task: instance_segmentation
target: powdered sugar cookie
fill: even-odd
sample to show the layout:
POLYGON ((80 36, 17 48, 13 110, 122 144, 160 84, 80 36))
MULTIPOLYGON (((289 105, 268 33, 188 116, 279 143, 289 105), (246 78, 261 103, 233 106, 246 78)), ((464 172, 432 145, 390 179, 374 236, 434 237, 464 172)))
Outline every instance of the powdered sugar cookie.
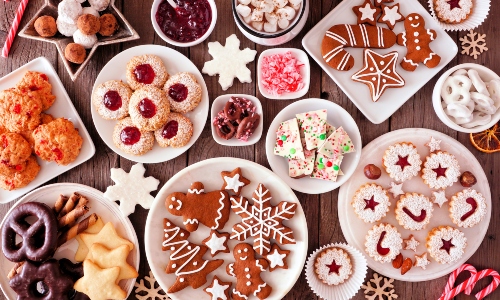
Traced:
POLYGON ((128 117, 118 121, 115 126, 113 132, 113 143, 119 148, 127 153, 135 155, 141 155, 149 151, 153 148, 154 142, 154 133, 147 131, 141 131, 138 127, 134 125, 130 117, 128 117))
POLYGON ((147 131, 153 131, 159 129, 166 121, 170 112, 170 105, 166 98, 164 93, 159 89, 148 85, 147 87, 141 88, 135 91, 130 98, 129 107, 130 118, 135 125, 142 130, 147 131))
POLYGON ((402 182, 410 179, 418 174, 421 168, 422 162, 418 153, 415 146, 411 143, 397 143, 389 147, 385 152, 383 159, 383 165, 385 169, 389 176, 397 181, 402 182))
POLYGON ((178 113, 170 113, 164 125, 155 131, 155 138, 158 143, 161 147, 166 147, 170 146, 174 148, 182 147, 188 144, 193 134, 193 125, 190 119, 178 113))
POLYGON ((353 271, 351 260, 349 255, 344 249, 333 247, 322 250, 318 255, 315 262, 315 272, 320 280, 329 285, 338 285, 344 282, 349 278, 353 271))
POLYGON ((433 229, 428 233, 426 246, 431 257, 439 263, 444 264, 450 264, 460 259, 462 256, 467 245, 467 239, 463 232, 450 226, 440 226, 433 229))
POLYGON ((477 191, 473 189, 465 189, 451 197, 449 210, 450 212, 450 217, 454 223, 461 227, 465 228, 472 227, 479 223, 487 213, 486 201, 483 195, 477 191))
POLYGON ((451 186, 458 181, 460 174, 460 167, 457 160, 454 155, 448 153, 444 151, 439 151, 435 153, 432 153, 427 157, 422 170, 422 178, 429 187, 433 189, 442 189, 451 186))
POLYGON ((365 249, 366 253, 371 257, 377 261, 383 263, 390 262, 401 252, 402 246, 403 241, 400 234, 395 227, 387 223, 382 223, 378 225, 374 225, 368 232, 366 236, 365 249))
POLYGON ((414 193, 407 193, 401 197, 397 202, 395 210, 396 218, 401 226, 402 226, 406 229, 415 230, 419 230, 424 229, 426 225, 430 222, 430 218, 432 217, 433 207, 433 203, 425 196, 420 194, 414 193))
POLYGON ((164 85, 163 89, 170 104, 170 109, 174 112, 185 113, 195 109, 201 101, 202 95, 201 87, 194 76, 194 75, 186 72, 182 72, 171 76, 164 85))
POLYGON ((361 186, 358 190, 354 195, 351 203, 357 216, 365 222, 373 223, 378 221, 385 217, 387 212, 389 211, 389 207, 391 204, 386 190, 384 190, 381 186, 374 184, 366 184, 361 186))
POLYGON ((427 252, 426 252, 421 255, 416 255, 415 253, 415 259, 414 266, 416 267, 420 267, 425 270, 427 265, 431 264, 427 257, 427 252))
POLYGON ((109 120, 118 120, 128 116, 129 110, 129 101, 132 94, 130 87, 121 81, 117 80, 110 80, 99 85, 92 94, 92 102, 96 110, 102 118, 109 120))
POLYGON ((417 248, 420 243, 420 242, 416 240, 412 234, 411 233, 409 237, 410 238, 402 240, 404 241, 404 250, 413 250, 415 253, 417 248))
POLYGON ((148 86, 153 86, 158 88, 162 88, 166 81, 169 75, 164 65, 162 60, 158 57, 154 55, 147 55, 136 56, 131 59, 127 64, 126 69, 126 74, 127 82, 133 90, 148 86))
POLYGON ((468 19, 473 10, 474 5, 472 0, 434 0, 434 10, 438 19, 445 23, 453 24, 457 24, 462 22, 468 19))

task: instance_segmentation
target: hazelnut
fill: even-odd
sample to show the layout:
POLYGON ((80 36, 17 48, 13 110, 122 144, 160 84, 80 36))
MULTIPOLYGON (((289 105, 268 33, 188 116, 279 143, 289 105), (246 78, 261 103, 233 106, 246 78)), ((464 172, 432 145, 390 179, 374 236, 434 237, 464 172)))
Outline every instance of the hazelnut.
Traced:
POLYGON ((381 169, 373 164, 369 164, 364 167, 364 175, 369 179, 375 180, 381 177, 381 169))
POLYGON ((392 264, 395 269, 399 269, 403 265, 403 261, 404 259, 402 254, 400 253, 399 253, 392 262, 392 264))
POLYGON ((473 173, 469 172, 470 171, 465 171, 460 177, 460 184, 464 187, 471 187, 477 183, 477 180, 473 173))

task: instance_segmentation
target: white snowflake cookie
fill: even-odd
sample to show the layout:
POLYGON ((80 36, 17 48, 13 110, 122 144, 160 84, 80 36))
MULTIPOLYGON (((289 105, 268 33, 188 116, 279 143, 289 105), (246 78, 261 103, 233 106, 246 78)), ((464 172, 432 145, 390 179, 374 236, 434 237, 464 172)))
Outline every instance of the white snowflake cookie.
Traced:
POLYGON ((415 146, 411 143, 397 143, 390 146, 385 152, 383 159, 383 165, 386 171, 390 177, 399 182, 402 182, 410 179, 418 175, 419 171, 420 171, 422 162, 415 146))
POLYGON ((322 250, 317 256, 314 267, 315 267, 315 272, 320 280, 329 285, 337 285, 342 283, 348 279, 352 273, 353 269, 350 257, 348 253, 344 250, 337 247, 333 247, 322 250))
POLYGON ((443 189, 447 187, 451 186, 458 181, 460 174, 460 167, 458 162, 454 155, 451 154, 444 151, 439 151, 435 153, 432 153, 427 157, 422 170, 422 178, 429 187, 433 189, 443 189))
POLYGON ((407 193, 398 200, 396 205, 395 214, 399 224, 406 229, 413 230, 419 230, 424 229, 426 225, 430 222, 430 218, 432 217, 433 207, 433 203, 425 196, 421 194, 413 193, 407 193))
POLYGON ((401 235, 395 227, 386 223, 382 223, 374 226, 368 232, 366 236, 365 249, 366 253, 375 260, 384 263, 391 262, 400 252, 402 248, 403 241, 401 235))
POLYGON ((473 189, 465 189, 458 193, 451 198, 449 210, 450 212, 450 217, 454 223, 460 227, 465 228, 473 227, 481 221, 486 214, 487 210, 486 201, 485 197, 480 193, 473 189))
POLYGON ((357 216, 365 222, 373 223, 378 221, 385 217, 387 212, 389 211, 389 207, 391 204, 386 190, 385 190, 380 186, 376 184, 365 184, 358 189, 354 195, 351 203, 357 216))
POLYGON ((428 233, 426 246, 430 256, 439 263, 444 264, 450 264, 458 260, 463 256, 467 243, 467 239, 463 232, 450 226, 440 226, 433 229, 428 233))

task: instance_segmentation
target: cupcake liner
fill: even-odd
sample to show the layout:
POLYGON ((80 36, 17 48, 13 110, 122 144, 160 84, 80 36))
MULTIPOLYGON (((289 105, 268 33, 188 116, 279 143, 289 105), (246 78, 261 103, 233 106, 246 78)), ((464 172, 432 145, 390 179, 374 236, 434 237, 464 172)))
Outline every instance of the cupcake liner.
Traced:
POLYGON ((466 31, 474 29, 481 25, 485 20, 489 14, 490 6, 490 0, 474 0, 473 2, 474 4, 472 12, 466 20, 461 23, 457 24, 450 24, 440 21, 437 17, 434 8, 434 0, 428 0, 428 4, 433 17, 440 25, 445 31, 466 31))
POLYGON ((305 270, 306 279, 313 292, 318 296, 326 300, 341 299, 351 299, 359 290, 365 279, 367 272, 367 263, 366 259, 360 251, 349 245, 342 243, 336 243, 323 246, 312 253, 307 260, 305 270), (328 285, 318 278, 314 266, 317 255, 326 248, 330 248, 333 247, 337 247, 343 249, 349 254, 353 268, 353 272, 349 278, 345 282, 338 285, 328 285))

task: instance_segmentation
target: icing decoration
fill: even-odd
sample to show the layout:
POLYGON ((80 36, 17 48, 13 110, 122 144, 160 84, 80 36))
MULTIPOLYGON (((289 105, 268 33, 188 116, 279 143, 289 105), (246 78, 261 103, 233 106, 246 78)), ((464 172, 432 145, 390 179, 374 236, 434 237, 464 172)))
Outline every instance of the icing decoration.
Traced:
POLYGON ((399 53, 394 51, 384 55, 381 55, 369 49, 364 49, 364 68, 351 76, 354 81, 363 83, 369 86, 371 93, 373 102, 378 101, 383 93, 388 88, 396 88, 403 87, 405 83, 404 79, 396 72, 396 65, 399 53))
POLYGON ((366 238, 365 245, 366 249, 365 250, 373 259, 382 263, 390 262, 399 254, 402 247, 403 241, 400 234, 395 227, 389 224, 385 223, 380 223, 382 224, 374 225, 368 232, 366 238))
POLYGON ((304 66, 304 63, 294 57, 290 50, 283 54, 275 54, 262 57, 260 73, 261 74, 260 81, 270 95, 277 96, 287 93, 297 92, 305 87, 300 69, 304 66))
POLYGON ((353 152, 355 152, 355 148, 349 136, 345 130, 341 127, 339 127, 329 136, 324 143, 318 150, 318 154, 322 154, 324 157, 335 159, 341 155, 347 154, 353 152))
POLYGON ((377 11, 377 9, 372 7, 370 4, 371 3, 365 3, 367 4, 363 7, 360 7, 359 10, 362 14, 361 18, 360 19, 361 21, 366 20, 374 21, 375 19, 375 15, 377 11))
POLYGON ((157 282, 152 272, 149 270, 149 276, 145 275, 144 279, 140 279, 139 283, 135 282, 134 285, 136 287, 135 291, 136 295, 135 295, 138 300, 150 300, 152 299, 157 300, 157 299, 161 300, 165 300, 170 299, 162 289, 157 282), (146 280, 149 284, 149 287, 146 286, 146 280))
POLYGON ((288 269, 288 265, 286 259, 290 253, 290 251, 288 250, 281 250, 277 244, 273 244, 269 253, 265 257, 268 261, 270 263, 269 268, 270 272, 271 272, 278 268, 287 269, 288 269))
POLYGON ((384 217, 389 210, 389 206, 391 205, 390 200, 386 191, 382 187, 375 184, 365 184, 358 189, 354 195, 352 199, 352 205, 356 214, 360 217, 363 221, 372 223, 378 221, 384 217))
POLYGON ((231 282, 224 282, 220 280, 217 276, 214 276, 213 280, 211 285, 207 287, 204 291, 211 296, 211 300, 229 300, 229 292, 231 284, 231 282))
POLYGON ((448 201, 448 200, 445 195, 445 191, 444 190, 440 190, 442 191, 432 192, 433 196, 432 197, 433 203, 435 203, 439 205, 439 207, 442 207, 443 204, 448 201))
POLYGON ((367 285, 360 286, 365 290, 364 293, 366 298, 373 300, 377 297, 379 297, 378 300, 382 299, 393 300, 398 298, 398 296, 395 292, 393 283, 395 279, 389 279, 384 277, 380 277, 378 273, 373 273, 374 277, 367 282, 367 285), (382 282, 383 279, 383 284, 382 282))
POLYGON ((393 195, 394 198, 396 198, 401 195, 405 194, 402 189, 403 183, 398 184, 394 182, 391 182, 391 188, 389 190, 393 195))
POLYGON ((426 252, 421 255, 420 256, 415 254, 415 261, 414 266, 419 267, 420 267, 425 270, 427 265, 431 264, 427 257, 427 252, 426 252))
POLYGON ((429 147, 430 152, 434 152, 438 150, 441 150, 440 147, 441 140, 438 140, 433 137, 431 137, 431 139, 427 144, 426 142, 425 146, 429 147))
POLYGON ((234 192, 236 196, 239 196, 242 190, 242 188, 250 183, 250 181, 246 178, 242 176, 241 170, 239 167, 230 172, 226 171, 221 172, 221 175, 224 181, 224 183, 221 189, 234 192))
POLYGON ((304 138, 307 150, 312 150, 317 148, 321 145, 324 144, 327 137, 326 134, 326 128, 327 110, 319 110, 298 114, 296 116, 301 134, 304 138))
POLYGON ((190 242, 187 240, 190 234, 189 232, 176 226, 169 220, 164 218, 164 238, 162 244, 162 251, 172 251, 168 265, 165 271, 168 275, 174 273, 177 277, 176 282, 168 289, 167 293, 175 293, 189 286, 195 289, 198 288, 206 283, 206 276, 223 264, 224 260, 215 260, 209 261, 202 258, 205 253, 208 249, 206 246, 200 246, 190 242), (192 268, 192 265, 200 267, 192 268))
POLYGON ((274 149, 274 154, 280 156, 292 159, 296 159, 305 160, 305 158, 300 137, 300 133, 297 120, 298 119, 294 118, 281 123, 276 133, 277 137, 276 142, 274 149))
POLYGON ((230 233, 220 233, 214 230, 211 230, 209 237, 208 237, 201 242, 206 245, 210 250, 210 253, 213 257, 222 252, 225 253, 229 253, 230 251, 228 245, 227 247, 227 243, 230 237, 230 233))
POLYGON ((464 252, 464 250, 467 244, 467 240, 463 232, 450 226, 441 226, 436 228, 435 228, 429 232, 426 245, 429 253, 437 262, 442 264, 451 263, 461 258, 464 252))
POLYGON ((145 170, 144 165, 140 163, 132 166, 129 174, 120 168, 111 168, 111 179, 115 182, 115 186, 109 186, 104 194, 105 198, 113 202, 117 200, 120 201, 119 208, 124 216, 128 216, 135 211, 135 205, 140 204, 144 209, 149 209, 154 201, 154 197, 149 193, 158 189, 159 181, 153 177, 144 178, 145 170))
POLYGON ((405 245, 404 249, 407 250, 413 250, 414 252, 418 251, 416 249, 420 243, 415 239, 413 235, 410 235, 408 239, 405 239, 403 240, 405 245))
POLYGON ((246 65, 254 60, 257 53, 257 51, 246 48, 243 50, 239 50, 240 42, 236 35, 233 34, 227 38, 225 46, 223 46, 218 42, 208 42, 208 52, 214 59, 205 63, 202 72, 211 76, 219 74, 219 83, 224 91, 233 85, 234 78, 238 78, 241 83, 252 83, 250 68, 249 70, 246 65))
POLYGON ((234 212, 242 218, 241 222, 234 225, 232 229, 231 239, 235 239, 243 241, 251 236, 255 237, 253 247, 256 252, 264 256, 270 251, 270 239, 272 238, 282 245, 287 244, 295 244, 292 230, 281 223, 285 220, 289 220, 294 216, 297 205, 293 203, 282 201, 276 206, 272 206, 271 201, 272 197, 270 192, 263 184, 259 184, 257 188, 252 195, 253 205, 249 203, 249 200, 243 197, 231 197, 231 207, 234 212))
POLYGON ((465 36, 459 39, 461 41, 462 49, 461 54, 465 54, 471 56, 475 59, 482 53, 488 50, 486 46, 486 42, 485 40, 486 34, 479 34, 470 29, 470 32, 465 36))
POLYGON ((393 30, 397 22, 403 21, 405 19, 403 15, 400 14, 399 10, 399 8, 400 10, 399 3, 390 7, 388 6, 382 5, 382 14, 378 20, 378 22, 383 23, 384 23, 392 30, 393 30))

